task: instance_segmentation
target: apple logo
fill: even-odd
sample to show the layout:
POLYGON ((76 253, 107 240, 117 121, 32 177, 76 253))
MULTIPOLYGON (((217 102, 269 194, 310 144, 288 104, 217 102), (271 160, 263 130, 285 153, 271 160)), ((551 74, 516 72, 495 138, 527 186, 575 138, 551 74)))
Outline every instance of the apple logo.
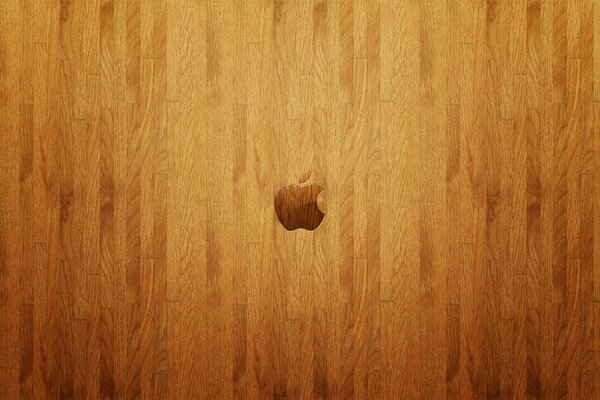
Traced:
POLYGON ((293 184, 284 186, 277 192, 274 202, 275 209, 278 219, 285 229, 291 231, 302 228, 311 231, 315 230, 321 223, 325 215, 318 206, 318 198, 323 189, 321 186, 307 183, 312 174, 311 170, 300 176, 299 185, 293 184))

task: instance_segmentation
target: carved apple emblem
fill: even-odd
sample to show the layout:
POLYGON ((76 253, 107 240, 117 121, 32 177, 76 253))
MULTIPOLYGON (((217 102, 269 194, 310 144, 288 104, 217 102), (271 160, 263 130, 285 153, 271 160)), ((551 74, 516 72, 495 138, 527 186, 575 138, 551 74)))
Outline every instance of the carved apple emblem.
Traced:
POLYGON ((311 231, 315 230, 321 223, 325 215, 319 207, 317 200, 320 193, 324 190, 321 186, 314 184, 308 182, 312 174, 310 170, 300 177, 299 184, 292 184, 284 186, 277 192, 274 202, 275 209, 278 219, 285 229, 292 231, 298 229, 305 229, 311 231))

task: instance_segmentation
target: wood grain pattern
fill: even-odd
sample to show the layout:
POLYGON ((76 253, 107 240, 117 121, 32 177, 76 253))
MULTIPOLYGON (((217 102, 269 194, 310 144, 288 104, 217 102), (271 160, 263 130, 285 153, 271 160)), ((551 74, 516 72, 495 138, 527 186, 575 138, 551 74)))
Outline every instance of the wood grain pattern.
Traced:
POLYGON ((0 399, 271 399, 599 399, 600 393, 600 3, 592 0, 5 0, 0 1, 0 399), (304 195, 285 185, 308 184, 304 195), (294 214, 304 204, 313 211, 294 214))

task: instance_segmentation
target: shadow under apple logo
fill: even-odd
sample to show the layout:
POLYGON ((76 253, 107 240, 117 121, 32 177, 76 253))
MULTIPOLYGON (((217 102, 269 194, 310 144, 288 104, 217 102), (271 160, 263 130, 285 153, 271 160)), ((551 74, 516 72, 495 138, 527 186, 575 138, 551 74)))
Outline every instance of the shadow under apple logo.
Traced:
POLYGON ((310 171, 302 176, 299 181, 299 185, 295 184, 286 185, 277 192, 274 203, 276 213, 279 220, 285 229, 292 231, 298 229, 305 229, 311 231, 315 230, 321 223, 325 215, 320 209, 317 202, 319 195, 323 190, 322 186, 307 183, 311 175, 310 171))

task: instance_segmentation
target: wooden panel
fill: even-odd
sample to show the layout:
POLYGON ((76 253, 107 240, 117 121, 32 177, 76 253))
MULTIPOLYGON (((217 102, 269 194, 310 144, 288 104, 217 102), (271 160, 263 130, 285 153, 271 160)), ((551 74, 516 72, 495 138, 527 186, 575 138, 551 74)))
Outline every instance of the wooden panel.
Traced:
POLYGON ((595 0, 89 0, 2 0, 0 8, 0 399, 56 398, 259 399, 271 398, 442 399, 596 399, 600 394, 600 42, 600 6, 595 0))

